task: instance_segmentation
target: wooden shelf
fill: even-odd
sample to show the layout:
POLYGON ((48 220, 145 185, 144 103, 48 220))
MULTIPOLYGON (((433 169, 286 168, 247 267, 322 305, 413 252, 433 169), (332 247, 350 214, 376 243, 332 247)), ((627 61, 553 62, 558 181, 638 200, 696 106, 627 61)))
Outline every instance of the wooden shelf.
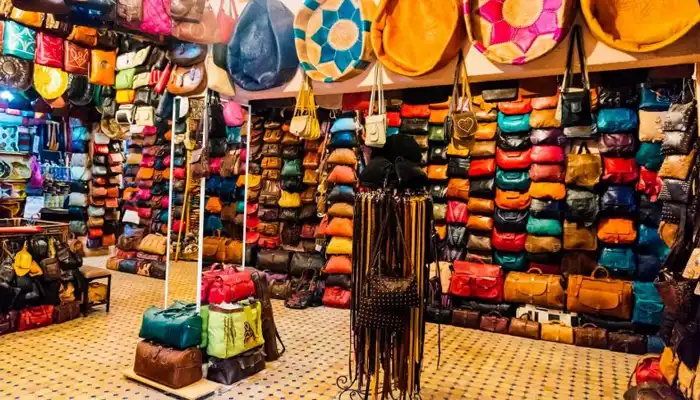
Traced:
POLYGON ((27 157, 31 155, 30 153, 18 152, 10 152, 0 151, 0 156, 10 156, 27 157))
MULTIPOLYGON (((700 62, 700 27, 697 27, 677 42, 661 50, 647 53, 627 53, 611 48, 593 37, 586 27, 580 14, 577 21, 584 26, 585 38, 585 49, 589 71, 594 72, 698 63, 700 62)), ((541 58, 520 66, 493 63, 467 42, 464 47, 470 83, 562 75, 564 71, 568 41, 568 37, 553 51, 541 58)), ((385 70, 384 81, 385 90, 448 85, 452 84, 456 59, 440 70, 417 78, 405 77, 385 70)), ((370 91, 374 80, 372 65, 363 74, 343 82, 329 83, 313 82, 314 91, 316 95, 362 92, 370 91)), ((303 72, 300 67, 294 78, 284 86, 264 91, 250 92, 236 87, 236 95, 234 99, 244 104, 256 100, 295 97, 301 85, 303 72)), ((283 0, 294 13, 297 0, 283 0)))

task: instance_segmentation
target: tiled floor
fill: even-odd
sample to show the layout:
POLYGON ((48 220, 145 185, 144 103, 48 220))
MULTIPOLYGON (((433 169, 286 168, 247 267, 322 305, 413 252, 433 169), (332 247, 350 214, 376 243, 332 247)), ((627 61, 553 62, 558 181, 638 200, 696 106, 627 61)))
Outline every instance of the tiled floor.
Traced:
MULTIPOLYGON (((132 365, 142 310, 150 305, 162 305, 164 281, 114 272, 111 313, 93 312, 89 317, 37 330, 0 336, 0 399, 168 399, 164 394, 123 378, 119 371, 132 365)), ((442 356, 440 368, 437 370, 437 326, 429 325, 426 337, 426 361, 423 370, 422 399, 620 399, 638 357, 608 351, 582 348, 446 326, 442 326, 442 356)), ((277 324, 288 350, 279 361, 268 364, 263 372, 222 391, 216 399, 332 399, 337 395, 336 378, 347 373, 349 334, 348 311, 321 308, 298 311, 286 309, 281 302, 275 301, 274 308, 277 324)), ((170 292, 173 299, 194 297, 195 264, 191 263, 176 263, 171 271, 170 292)))

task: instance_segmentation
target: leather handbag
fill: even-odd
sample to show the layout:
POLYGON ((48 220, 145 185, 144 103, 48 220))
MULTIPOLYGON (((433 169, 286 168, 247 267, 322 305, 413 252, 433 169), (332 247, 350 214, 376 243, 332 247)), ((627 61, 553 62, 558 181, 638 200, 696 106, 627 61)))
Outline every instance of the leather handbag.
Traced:
POLYGON ((662 128, 663 119, 665 115, 665 111, 652 111, 640 110, 638 115, 639 127, 639 140, 642 142, 662 142, 664 138, 664 132, 662 128))
POLYGON ((565 298, 561 275, 544 275, 540 270, 531 268, 527 273, 517 272, 510 272, 507 276, 504 285, 504 298, 507 302, 531 304, 554 309, 563 309, 565 298))
POLYGON ((468 210, 470 213, 485 214, 492 214, 495 208, 495 204, 493 200, 477 198, 475 197, 470 197, 467 204, 468 210))
POLYGON ((202 317, 197 313, 195 304, 189 304, 176 302, 166 309, 151 307, 147 308, 144 312, 139 336, 143 339, 173 347, 178 350, 182 350, 192 347, 199 346, 202 338, 202 317))
POLYGON ((538 236, 562 236, 562 227, 560 221, 556 219, 547 219, 530 216, 528 220, 526 229, 528 234, 538 236))
MULTIPOLYGON (((212 9, 212 5, 205 1, 197 1, 205 4, 199 18, 182 20, 174 15, 172 16, 178 20, 173 23, 172 32, 172 36, 186 42, 191 42, 203 44, 213 44, 219 41, 218 30, 217 16, 212 9)), ((175 0, 179 3, 183 2, 180 0, 175 0)), ((196 7, 192 7, 194 10, 196 7)))
POLYGON ((499 266, 488 264, 483 264, 461 261, 456 261, 453 265, 454 270, 450 284, 449 293, 456 296, 467 297, 472 297, 499 302, 503 302, 503 283, 504 277, 503 272, 499 266))
POLYGON ((463 202, 459 201, 447 201, 447 214, 446 219, 447 223, 466 224, 468 219, 467 205, 463 202))
POLYGON ((599 132, 604 133, 629 132, 636 131, 639 123, 637 113, 635 110, 627 108, 606 108, 598 111, 596 122, 599 132))
POLYGON ((500 232, 514 232, 518 233, 525 232, 529 213, 526 211, 511 211, 499 208, 497 208, 494 214, 495 227, 498 228, 500 232))
MULTIPOLYGON (((480 235, 476 233, 472 232, 468 237, 466 242, 466 246, 469 251, 490 252, 492 251, 491 239, 489 235, 480 235)), ((461 246, 463 244, 451 244, 455 247, 461 246)), ((480 262, 486 262, 482 259, 476 260, 480 262)), ((448 226, 448 232, 449 234, 449 229, 453 226, 448 226)), ((467 261, 473 261, 472 259, 468 258, 467 261)))
POLYGON ((694 131, 696 120, 694 112, 696 105, 693 101, 683 104, 676 103, 671 105, 666 113, 662 122, 662 128, 665 132, 674 131, 687 132, 694 131))
POLYGON ((597 218, 599 211, 599 205, 598 194, 584 190, 568 189, 566 195, 567 212, 566 213, 567 219, 574 221, 582 222, 589 227, 597 218))
POLYGON ((610 155, 622 155, 634 153, 635 147, 634 137, 632 134, 622 133, 611 133, 601 135, 599 142, 598 148, 601 154, 610 155))
POLYGON ((563 207, 560 201, 552 200, 532 199, 531 204, 529 210, 532 216, 540 218, 560 219, 563 212, 563 207))
POLYGON ((474 158, 488 158, 496 156, 496 141, 490 140, 485 141, 475 141, 471 151, 471 156, 474 158))
POLYGON ((610 185, 603 194, 600 201, 601 207, 601 211, 608 213, 611 215, 628 215, 636 213, 637 209, 634 191, 631 186, 615 185, 610 185))
POLYGON ((491 217, 472 214, 473 215, 469 215, 467 223, 467 228, 471 230, 478 231, 492 231, 494 222, 491 217))
POLYGON ((198 94, 205 90, 207 85, 206 70, 203 63, 204 62, 187 67, 177 66, 173 68, 167 85, 168 92, 174 95, 185 96, 190 96, 198 94))
POLYGON ((530 320, 529 314, 525 314, 518 318, 511 318, 508 330, 508 332, 510 335, 528 338, 532 339, 539 340, 540 336, 540 323, 530 320))
POLYGON ((529 134, 530 140, 533 145, 540 145, 563 146, 566 142, 566 138, 563 133, 563 130, 559 128, 551 128, 547 129, 532 129, 529 134))
POLYGON ((511 151, 506 151, 499 147, 496 151, 496 165, 501 168, 507 170, 520 170, 529 168, 532 162, 531 157, 531 149, 511 151))
POLYGON ((193 347, 183 350, 178 350, 145 341, 140 341, 137 345, 134 372, 138 375, 174 389, 178 389, 197 382, 202 379, 202 354, 199 348, 193 347))
POLYGON ((535 254, 546 253, 556 253, 560 251, 562 247, 561 241, 558 237, 544 236, 538 236, 528 235, 526 239, 525 246, 525 250, 529 253, 535 254))
POLYGON ((586 145, 582 144, 574 153, 567 155, 566 184, 583 188, 593 189, 599 181, 603 171, 602 161, 600 155, 596 154, 592 154, 586 145))
POLYGON ((512 115, 507 115, 501 112, 498 113, 497 121, 498 127, 500 132, 507 133, 517 133, 528 132, 530 129, 530 114, 512 115))
POLYGON ((571 275, 568 277, 567 294, 567 310, 575 312, 587 313, 624 319, 630 319, 632 311, 632 282, 608 278, 608 271, 601 267, 597 267, 592 273, 590 277, 581 275, 571 275), (595 274, 602 269, 606 274, 606 278, 596 278, 595 274))
POLYGON ((581 223, 566 221, 564 223, 563 248, 567 250, 584 250, 593 251, 597 250, 597 241, 596 230, 591 227, 587 227, 581 223))
POLYGON ((64 63, 63 60, 63 39, 59 37, 40 32, 37 34, 36 43, 36 48, 35 63, 50 67, 59 68, 63 68, 64 63))
POLYGON ((591 323, 581 325, 581 327, 573 327, 575 342, 575 346, 605 349, 607 348, 607 333, 605 329, 599 328, 595 325, 591 323))
POLYGON ((570 344, 574 344, 574 332, 573 328, 565 325, 560 321, 555 320, 547 323, 541 324, 541 339, 547 341, 570 344))
POLYGON ((537 110, 532 110, 529 121, 530 126, 535 129, 548 128, 557 128, 561 126, 561 122, 556 118, 556 109, 539 109, 537 110))
POLYGON ((486 315, 482 315, 479 327, 482 330, 495 333, 502 333, 504 334, 508 332, 509 317, 502 317, 500 313, 496 312, 490 312, 486 315))
POLYGON ((632 322, 640 324, 655 325, 661 325, 663 317, 663 310, 664 306, 661 298, 653 282, 634 282, 633 287, 634 301, 634 307, 632 317, 632 322))
POLYGON ((192 21, 196 22, 200 20, 204 11, 205 4, 205 0, 171 0, 170 9, 170 14, 174 20, 181 21, 192 21))
POLYGON ((688 155, 677 154, 666 156, 658 172, 658 176, 664 178, 672 178, 682 180, 687 180, 695 158, 696 151, 692 150, 688 155))
POLYGON ((450 199, 457 199, 467 201, 469 198, 469 180, 461 178, 450 178, 447 186, 446 197, 450 199))
POLYGON ((468 176, 471 178, 490 177, 495 175, 496 160, 492 158, 488 159, 477 159, 471 160, 468 176))
POLYGON ((524 210, 528 208, 530 204, 531 200, 531 195, 527 192, 523 193, 515 191, 505 191, 500 189, 496 189, 496 194, 495 198, 496 206, 503 209, 508 210, 524 210))
POLYGON ((564 127, 589 126, 593 124, 590 89, 585 55, 584 52, 582 28, 578 25, 575 25, 572 30, 567 55, 567 62, 562 85, 560 91, 561 95, 557 112, 559 119, 564 127), (581 70, 581 87, 572 87, 575 72, 573 68, 574 48, 576 48, 579 63, 581 70))
POLYGON ((631 331, 620 331, 616 332, 612 332, 608 333, 608 350, 634 354, 642 354, 646 353, 646 339, 644 335, 635 334, 631 331))
POLYGON ((494 261, 497 265, 501 265, 502 268, 507 271, 522 271, 527 268, 528 262, 526 257, 526 253, 522 252, 515 252, 494 251, 494 261))
POLYGON ((54 305, 41 305, 39 306, 29 307, 22 309, 19 313, 17 328, 18 331, 25 331, 51 325, 53 323, 54 305))
POLYGON ((527 237, 527 233, 500 232, 498 228, 495 226, 492 234, 492 244, 495 249, 499 251, 512 252, 521 252, 525 250, 525 245, 527 237))
POLYGON ((615 108, 622 108, 637 109, 640 99, 640 95, 638 89, 635 87, 630 86, 610 87, 605 86, 598 89, 598 107, 602 109, 615 108))
POLYGON ((475 329, 479 328, 481 312, 467 309, 456 309, 452 311, 452 317, 451 321, 452 325, 466 328, 475 329))
POLYGON ((497 136, 497 144, 500 149, 506 151, 514 151, 525 150, 531 147, 531 142, 528 134, 524 133, 510 134, 503 133, 505 132, 499 129, 497 136))
MULTIPOLYGON (((448 179, 447 172, 447 165, 429 165, 427 174, 429 179, 435 181, 444 181, 448 179)), ((449 192, 449 186, 448 189, 449 192)), ((467 191, 468 193, 468 188, 467 191)))
POLYGON ((666 202, 671 202, 687 204, 689 203, 691 194, 691 186, 690 182, 676 179, 667 178, 664 179, 658 196, 658 200, 666 202))
MULTIPOLYGON (((661 154, 665 155, 680 154, 687 155, 692 150, 693 142, 692 140, 693 136, 691 132, 677 131, 665 131, 661 150, 661 154)), ((637 162, 640 163, 639 157, 637 157, 637 162)), ((638 153, 641 152, 641 148, 638 153)))
POLYGON ((566 188, 564 184, 559 182, 534 182, 530 185, 528 193, 532 198, 548 200, 561 200, 565 198, 566 194, 566 188))
POLYGON ((498 124, 495 122, 489 122, 487 123, 481 122, 477 124, 477 129, 475 133, 475 139, 478 141, 487 141, 492 140, 496 137, 496 133, 498 129, 498 124))
POLYGON ((608 183, 621 184, 627 184, 636 181, 639 175, 639 170, 635 160, 632 158, 606 157, 603 159, 604 167, 602 179, 608 183))
POLYGON ((565 159, 563 147, 552 145, 537 145, 532 147, 530 157, 533 163, 550 164, 558 164, 563 163, 565 159))
POLYGON ((322 270, 325 264, 324 258, 318 254, 298 253, 294 253, 292 256, 290 266, 290 275, 294 277, 301 277, 305 271, 310 269, 316 271, 318 274, 322 270))
POLYGON ((496 185, 499 189, 506 190, 524 191, 528 189, 530 185, 530 179, 528 171, 507 171, 497 167, 496 176, 496 185))
POLYGON ((538 164, 536 163, 531 165, 529 172, 529 175, 532 181, 537 182, 564 182, 566 174, 566 169, 564 165, 560 164, 538 164))
POLYGON ((447 167, 447 176, 454 178, 465 178, 469 177, 470 161, 469 159, 462 158, 450 157, 447 167))
POLYGON ((599 222, 597 235, 600 240, 606 243, 615 244, 633 244, 637 237, 637 232, 634 227, 634 223, 631 219, 617 218, 604 218, 599 222))
POLYGON ((502 113, 507 115, 511 115, 526 114, 532 112, 531 102, 529 98, 523 98, 522 96, 518 96, 518 98, 514 100, 510 101, 502 101, 498 103, 498 110, 502 113))
POLYGON ((115 71, 116 61, 116 51, 107 51, 94 49, 90 51, 91 57, 89 75, 89 79, 90 83, 105 86, 113 86, 115 83, 116 75, 115 71))

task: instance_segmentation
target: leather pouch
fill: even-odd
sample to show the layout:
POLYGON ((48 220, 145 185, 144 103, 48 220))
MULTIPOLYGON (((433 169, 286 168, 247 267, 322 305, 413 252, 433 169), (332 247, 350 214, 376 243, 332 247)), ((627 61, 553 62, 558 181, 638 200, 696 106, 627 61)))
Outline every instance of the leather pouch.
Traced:
POLYGON ((688 177, 695 158, 695 150, 692 150, 688 155, 676 154, 667 156, 664 160, 659 171, 658 176, 664 178, 672 178, 682 180, 687 180, 688 177))

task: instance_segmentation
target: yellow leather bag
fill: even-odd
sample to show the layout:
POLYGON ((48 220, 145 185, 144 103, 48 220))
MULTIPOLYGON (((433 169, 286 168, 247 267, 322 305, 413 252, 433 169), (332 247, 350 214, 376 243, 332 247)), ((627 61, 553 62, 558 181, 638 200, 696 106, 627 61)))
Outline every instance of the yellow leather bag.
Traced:
POLYGON ((166 236, 155 234, 149 234, 143 238, 139 244, 139 250, 147 253, 161 255, 165 255, 167 246, 167 240, 166 236))
POLYGON ((17 276, 21 277, 31 272, 33 260, 31 255, 27 249, 27 244, 25 243, 23 247, 20 251, 15 254, 13 267, 17 276))
POLYGON ((554 320, 548 323, 541 324, 541 339, 544 340, 554 342, 570 344, 574 344, 574 335, 573 328, 565 325, 559 321, 554 320))
POLYGON ((41 28, 44 20, 44 13, 39 12, 25 11, 19 8, 14 7, 10 14, 10 19, 18 22, 24 25, 36 28, 41 28))
POLYGON ((460 49, 466 34, 462 18, 461 3, 455 0, 436 1, 432 0, 414 0, 409 2, 398 0, 382 0, 372 23, 370 34, 374 51, 382 65, 392 71, 405 76, 419 76, 441 68, 455 57, 460 49))
POLYGON ((134 102, 135 96, 135 90, 131 89, 123 89, 119 90, 116 90, 116 94, 115 99, 117 104, 131 104, 134 102))
POLYGON ((677 375, 680 363, 680 359, 673 351, 670 347, 665 347, 661 355, 659 363, 659 368, 667 383, 673 384, 677 375))
POLYGON ((352 240, 351 238, 335 236, 331 238, 326 250, 326 254, 333 255, 352 255, 352 240))
POLYGON ((284 191, 281 191, 281 196, 278 202, 279 206, 283 208, 296 208, 301 207, 301 198, 299 193, 295 193, 284 191))
POLYGON ((544 109, 540 110, 533 110, 530 115, 529 123, 532 128, 556 128, 561 126, 561 122, 556 118, 556 109, 544 109))
POLYGON ((68 86, 68 74, 64 71, 58 68, 49 67, 37 64, 35 64, 33 76, 35 89, 42 98, 49 100, 55 99, 63 95, 68 86))

